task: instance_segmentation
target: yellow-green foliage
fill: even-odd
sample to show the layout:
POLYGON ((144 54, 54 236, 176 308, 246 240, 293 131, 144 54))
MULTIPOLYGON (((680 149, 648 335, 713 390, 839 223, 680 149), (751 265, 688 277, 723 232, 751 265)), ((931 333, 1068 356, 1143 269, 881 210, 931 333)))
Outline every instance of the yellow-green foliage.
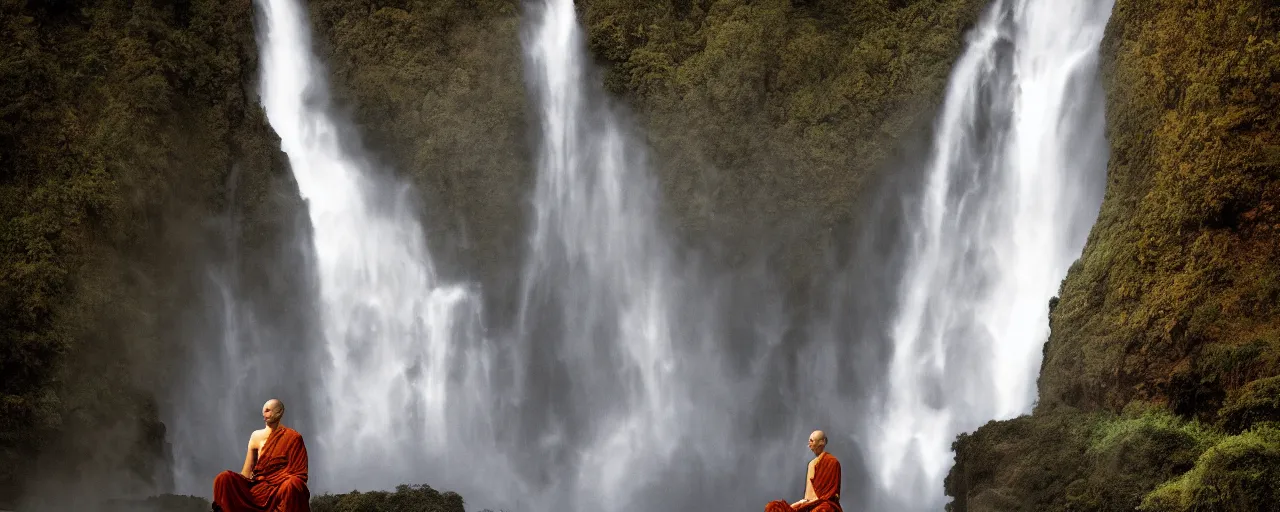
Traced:
POLYGON ((1273 509, 1280 500, 1280 430, 1271 424, 1241 434, 1225 438, 1199 456, 1193 469, 1178 478, 1163 484, 1146 496, 1138 510, 1156 512, 1186 512, 1204 510, 1231 512, 1247 512, 1273 509))
POLYGON ((1280 377, 1271 377, 1251 382, 1247 385, 1232 391, 1219 413, 1220 421, 1224 428, 1230 432, 1241 432, 1251 425, 1267 422, 1275 422, 1280 421, 1280 377))
POLYGON ((1135 510, 1156 487, 1179 478, 1203 462, 1208 454, 1228 440, 1222 432, 1197 422, 1181 419, 1155 404, 1133 403, 1121 414, 1087 413, 1064 406, 1011 420, 989 423, 972 434, 961 435, 955 444, 956 464, 945 481, 947 494, 955 498, 947 510, 1128 511, 1135 510))
POLYGON ((242 241, 250 250, 270 235, 269 224, 255 220, 271 215, 267 192, 272 169, 280 169, 260 113, 247 102, 244 88, 255 65, 250 0, 170 2, 107 0, 88 2, 35 2, 0 0, 0 31, 5 41, 0 57, 0 235, 0 506, 16 498, 22 477, 53 478, 35 469, 72 474, 83 483, 125 466, 144 484, 158 475, 163 432, 149 390, 170 379, 164 363, 173 361, 173 305, 188 296, 183 258, 195 255, 203 241, 198 224, 214 214, 229 212, 247 218, 242 241), (229 206, 228 174, 238 167, 237 208, 229 206))
POLYGON ((1115 410, 1134 399, 1161 402, 1180 414, 1195 414, 1211 421, 1227 392, 1252 380, 1280 373, 1277 358, 1280 348, 1280 160, 1280 7, 1262 0, 1146 2, 1118 0, 1103 45, 1104 76, 1108 94, 1108 133, 1112 148, 1108 188, 1100 215, 1081 260, 1070 270, 1051 318, 1052 332, 1041 377, 1041 406, 1105 407, 1115 410))
POLYGON ((1040 401, 1033 416, 989 424, 955 443, 957 464, 946 480, 953 510, 1134 510, 1260 510, 1274 507, 1280 482, 1277 436, 1272 423, 1280 418, 1280 210, 1280 4, 1265 1, 1117 0, 1102 47, 1111 156, 1105 200, 1084 252, 1063 282, 1060 299, 1051 302, 1051 333, 1039 382, 1040 401), (974 466, 992 469, 975 474, 974 466))
POLYGON ((952 446, 956 454, 955 462, 944 482, 945 493, 955 499, 945 507, 948 512, 1038 510, 1036 511, 1064 510, 1072 496, 1081 494, 1089 455, 1090 441, 1097 423, 1101 420, 1098 415, 1064 409, 1035 417, 1025 416, 1006 421, 990 422, 971 434, 961 434, 952 446))

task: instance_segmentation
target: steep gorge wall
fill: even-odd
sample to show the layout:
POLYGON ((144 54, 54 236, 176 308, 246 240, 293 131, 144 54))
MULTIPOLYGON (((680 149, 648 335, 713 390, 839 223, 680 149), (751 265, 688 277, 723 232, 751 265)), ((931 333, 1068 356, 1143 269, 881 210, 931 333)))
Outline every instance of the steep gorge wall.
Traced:
POLYGON ((1111 157, 1106 198, 1087 245, 1050 306, 1051 329, 1039 382, 1040 400, 1033 415, 990 424, 956 441, 956 464, 946 482, 953 510, 1131 510, 1142 503, 1144 510, 1261 510, 1275 503, 1280 474, 1280 415, 1280 36, 1280 5, 1262 0, 1238 0, 1225 2, 1117 0, 1102 48, 1111 157))
MULTIPOLYGON (((812 278, 825 245, 847 243, 832 231, 850 221, 871 178, 884 169, 904 139, 923 137, 941 100, 950 67, 963 46, 963 34, 985 2, 973 0, 876 1, 864 2, 814 1, 671 0, 636 2, 585 0, 577 4, 590 48, 601 67, 600 81, 626 106, 636 130, 648 142, 669 218, 689 246, 715 250, 725 264, 735 265, 763 253, 795 284, 812 278)), ((523 248, 536 133, 524 90, 520 37, 521 4, 513 1, 445 2, 321 0, 312 3, 318 43, 334 78, 334 94, 379 160, 412 177, 427 200, 433 243, 448 268, 482 277, 491 298, 516 295, 505 291, 523 248)))
MULTIPOLYGON (((74 479, 90 489, 165 491, 165 432, 157 417, 190 358, 188 333, 200 327, 210 292, 203 276, 210 266, 239 260, 235 280, 250 284, 241 298, 281 322, 304 325, 305 264, 296 239, 307 235, 297 193, 254 94, 257 60, 251 1, 0 0, 0 30, 11 44, 0 57, 0 263, 0 374, 3 381, 0 428, 0 506, 11 506, 23 492, 36 497, 69 495, 56 487, 74 479)), ((905 139, 925 137, 967 28, 984 2, 973 0, 780 1, 686 0, 635 3, 593 0, 579 3, 590 47, 602 66, 601 82, 631 109, 638 131, 648 138, 668 212, 685 239, 698 248, 719 248, 727 265, 764 253, 795 283, 814 278, 823 245, 848 242, 831 233, 859 211, 858 200, 905 139)), ((521 67, 520 3, 510 0, 448 1, 312 0, 311 13, 338 97, 373 159, 413 178, 424 199, 430 235, 447 272, 484 279, 489 298, 501 301, 523 247, 534 144, 521 67)))
MULTIPOLYGON (((189 316, 203 307, 197 302, 208 265, 236 251, 253 264, 237 271, 264 296, 285 297, 304 286, 300 276, 280 271, 291 258, 286 241, 296 236, 298 199, 277 144, 252 93, 256 66, 251 0, 170 2, 113 0, 32 2, 0 1, 0 30, 7 44, 0 59, 0 333, 0 508, 12 507, 23 493, 30 505, 46 498, 97 498, 165 490, 168 475, 165 430, 158 416, 187 363, 189 316)), ((274 311, 283 317, 300 314, 278 301, 274 311)))

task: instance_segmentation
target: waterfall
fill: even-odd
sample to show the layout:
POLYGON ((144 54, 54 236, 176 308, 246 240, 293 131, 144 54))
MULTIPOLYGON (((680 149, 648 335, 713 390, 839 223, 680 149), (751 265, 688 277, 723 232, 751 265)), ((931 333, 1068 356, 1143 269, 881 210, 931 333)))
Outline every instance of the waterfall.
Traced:
POLYGON ((516 326, 516 397, 527 408, 524 419, 534 425, 527 450, 530 466, 564 463, 564 477, 553 477, 550 487, 561 493, 554 506, 583 511, 606 502, 624 510, 631 492, 666 463, 679 436, 678 415, 686 405, 674 343, 675 308, 679 307, 670 244, 657 225, 658 207, 656 186, 646 174, 645 152, 626 131, 591 74, 588 57, 572 0, 549 0, 526 4, 524 39, 526 75, 540 129, 529 251, 522 276, 522 294, 516 326))
MULTIPOLYGON (((883 319, 876 308, 846 312, 828 326, 792 326, 764 274, 706 275, 679 255, 661 223, 659 194, 640 138, 628 133, 625 113, 610 102, 593 70, 572 0, 533 0, 523 3, 525 75, 538 131, 536 178, 514 319, 487 326, 475 287, 442 281, 433 262, 410 187, 367 161, 356 138, 330 111, 320 64, 312 52, 306 14, 296 0, 258 0, 264 19, 261 38, 262 98, 306 205, 313 232, 307 249, 315 263, 317 334, 310 342, 316 364, 307 407, 313 493, 384 489, 402 483, 424 483, 463 494, 472 510, 487 505, 518 510, 645 510, 761 506, 770 499, 795 500, 807 455, 803 442, 810 429, 825 428, 846 467, 845 492, 863 493, 863 464, 891 509, 940 509, 951 440, 960 432, 1026 411, 1034 398, 1040 348, 1047 333, 1046 303, 1081 248, 1100 201, 1106 150, 1094 60, 1111 1, 996 0, 980 21, 953 72, 918 200, 904 213, 909 246, 900 281, 895 271, 872 268, 849 291, 851 305, 876 300, 883 288, 897 283, 883 319), (893 346, 883 397, 861 397, 869 341, 854 339, 886 323, 893 346), (735 290, 765 291, 759 296, 725 298, 735 290)), ((251 345, 222 359, 242 361, 270 353, 273 340, 244 325, 220 346, 251 345)), ((224 295, 224 312, 245 311, 231 295, 224 295)))
POLYGON ((886 397, 869 446, 881 490, 905 507, 936 510, 943 505, 942 480, 951 464, 950 444, 958 433, 973 430, 987 421, 1027 413, 1034 402, 1041 350, 1048 333, 1047 306, 1071 262, 1078 257, 1101 202, 1107 151, 1103 133, 1103 99, 1096 82, 1097 51, 1113 1, 997 0, 979 21, 951 77, 918 204, 911 213, 909 261, 898 292, 899 310, 890 325, 893 347, 886 397))
POLYGON ((486 402, 489 351, 482 335, 478 295, 471 287, 442 282, 437 274, 408 187, 374 171, 360 155, 358 145, 330 114, 321 67, 312 52, 307 18, 295 0, 259 0, 266 21, 261 43, 262 97, 269 122, 279 136, 312 224, 318 298, 320 360, 309 406, 316 423, 314 432, 305 432, 312 455, 313 490, 381 488, 410 478, 449 483, 444 469, 459 457, 470 457, 464 443, 484 434, 487 418, 474 412, 486 402))

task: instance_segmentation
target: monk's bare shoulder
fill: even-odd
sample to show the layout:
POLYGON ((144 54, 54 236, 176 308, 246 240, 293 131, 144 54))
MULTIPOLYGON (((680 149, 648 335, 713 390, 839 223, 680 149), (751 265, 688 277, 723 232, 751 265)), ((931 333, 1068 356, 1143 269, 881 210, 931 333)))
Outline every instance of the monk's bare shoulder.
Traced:
POLYGON ((268 436, 268 432, 266 428, 253 431, 250 437, 249 444, 251 448, 256 449, 261 448, 268 436))

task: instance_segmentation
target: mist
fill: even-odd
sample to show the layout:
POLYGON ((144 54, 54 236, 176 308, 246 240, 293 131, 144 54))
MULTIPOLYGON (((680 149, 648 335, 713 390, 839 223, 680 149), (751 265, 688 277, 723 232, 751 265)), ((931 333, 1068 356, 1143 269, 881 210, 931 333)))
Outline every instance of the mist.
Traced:
MULTIPOLYGON (((189 286, 170 323, 172 373, 149 382, 168 445, 161 477, 118 492, 136 496, 164 492, 207 497, 216 473, 239 468, 262 401, 279 397, 289 406, 285 422, 308 439, 312 495, 422 483, 461 494, 473 510, 756 508, 773 499, 795 500, 803 492, 808 432, 823 429, 844 469, 842 504, 849 509, 916 510, 935 508, 942 489, 937 465, 909 466, 901 483, 884 477, 888 458, 945 458, 937 448, 986 413, 1012 414, 1025 404, 986 409, 971 420, 917 427, 886 410, 906 408, 911 419, 932 422, 931 412, 969 405, 972 396, 920 399, 933 388, 915 386, 901 325, 938 311, 918 305, 920 292, 947 304, 973 299, 964 283, 950 288, 918 280, 946 265, 920 264, 921 233, 944 231, 924 218, 955 213, 950 202, 932 211, 937 179, 974 182, 973 197, 994 205, 979 214, 1007 216, 1000 199, 1017 193, 987 185, 1005 167, 976 159, 947 165, 939 148, 960 121, 941 105, 893 149, 832 228, 813 210, 781 223, 738 219, 734 234, 682 225, 658 171, 678 160, 654 149, 647 119, 606 87, 605 70, 593 59, 578 11, 570 0, 531 1, 520 4, 518 58, 521 68, 525 138, 496 147, 456 147, 453 160, 497 152, 522 155, 518 221, 497 244, 509 249, 494 261, 471 261, 469 250, 486 234, 458 220, 389 147, 372 142, 351 113, 361 107, 330 83, 337 78, 310 27, 316 15, 294 0, 261 0, 254 4, 259 73, 254 83, 288 178, 270 189, 280 210, 267 249, 246 247, 237 173, 229 173, 225 208, 204 220, 192 257, 178 265, 189 286), (884 431, 902 427, 909 433, 929 431, 927 457, 898 446, 886 456, 884 431), (903 483, 934 487, 922 497, 903 490, 903 483)), ((1075 258, 1100 197, 1097 177, 1106 162, 1095 152, 1080 168, 1079 209, 1067 225, 1031 226, 1064 232, 1060 257, 1075 258)), ((964 258, 965 243, 1016 257, 1003 226, 995 235, 966 227, 967 239, 925 247, 979 283, 1000 273, 964 258)), ((1041 288, 1016 301, 1045 305, 1065 268, 1060 258, 1028 272, 1041 288)), ((739 170, 681 159, 679 172, 693 175, 770 170, 763 163, 739 170)), ((1039 363, 1021 359, 1011 393, 1025 399, 1039 363)), ((964 101, 978 119, 1007 115, 1012 103, 964 101)), ((960 383, 985 371, 976 363, 955 373, 919 379, 960 383)), ((1067 89, 1095 108, 1100 98, 1087 72, 1084 85, 1067 89)), ((969 49, 971 58, 1005 59, 1003 47, 969 49)), ((999 0, 988 10, 988 24, 999 25, 1007 7, 999 0)), ((965 333, 950 344, 953 354, 981 341, 965 333)), ((1101 118, 1097 108, 1075 129, 1088 135, 1101 118)), ((1003 135, 1018 128, 995 122, 977 129, 1003 135)), ((949 86, 967 101, 967 74, 949 86)), ((1033 332, 1019 343, 1038 348, 1044 337, 1033 332)), ((148 359, 135 358, 135 373, 145 373, 148 359)))

